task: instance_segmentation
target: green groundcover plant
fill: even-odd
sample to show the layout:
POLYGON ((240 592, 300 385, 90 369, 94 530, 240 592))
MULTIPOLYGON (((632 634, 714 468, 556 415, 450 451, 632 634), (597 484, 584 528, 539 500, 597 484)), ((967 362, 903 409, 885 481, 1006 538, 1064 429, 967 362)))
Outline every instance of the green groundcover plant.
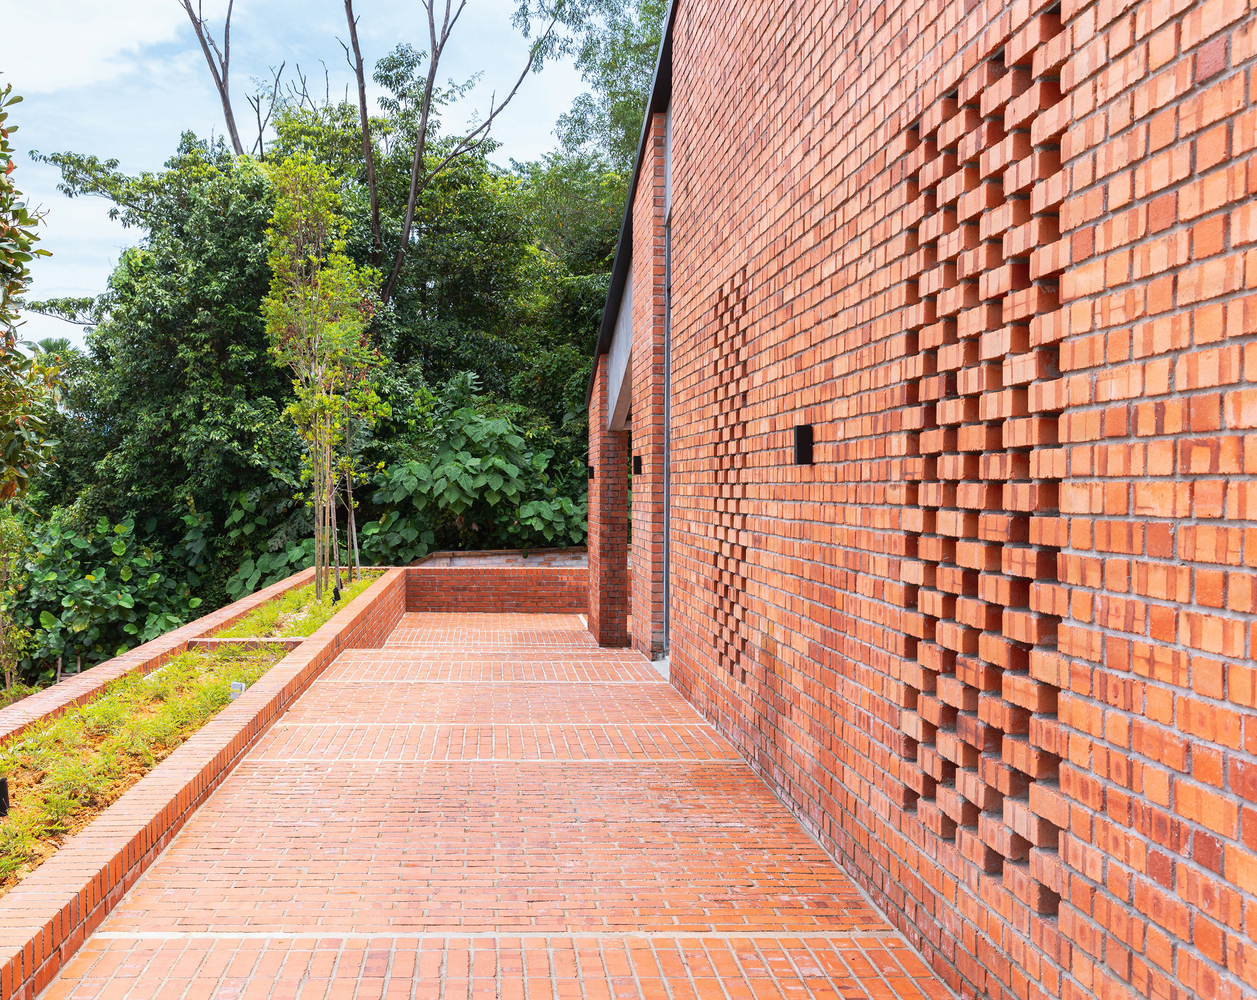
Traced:
POLYGON ((98 698, 55 719, 37 723, 17 741, 0 749, 0 775, 8 779, 12 806, 8 816, 0 821, 0 890, 6 889, 57 849, 63 837, 79 829, 228 704, 233 681, 251 685, 285 654, 282 646, 265 646, 254 649, 223 647, 210 652, 185 652, 147 675, 131 674, 109 684, 98 698))
POLYGON ((315 598, 314 584, 290 591, 255 609, 234 625, 217 633, 216 638, 281 638, 309 636, 373 583, 381 574, 377 572, 366 572, 362 579, 348 584, 337 601, 333 602, 333 593, 329 591, 320 600, 315 598))

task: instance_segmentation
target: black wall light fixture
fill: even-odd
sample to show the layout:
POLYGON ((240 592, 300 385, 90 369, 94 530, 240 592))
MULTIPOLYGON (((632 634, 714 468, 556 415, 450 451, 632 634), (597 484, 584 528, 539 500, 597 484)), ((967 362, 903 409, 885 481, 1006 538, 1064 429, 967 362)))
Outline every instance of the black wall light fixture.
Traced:
POLYGON ((587 480, 595 480, 595 467, 592 465, 587 465, 587 480))
POLYGON ((814 464, 813 455, 813 427, 810 423, 794 426, 794 465, 809 465, 814 464))
POLYGON ((632 469, 634 475, 638 475, 642 474, 642 459, 640 455, 633 456, 632 469))

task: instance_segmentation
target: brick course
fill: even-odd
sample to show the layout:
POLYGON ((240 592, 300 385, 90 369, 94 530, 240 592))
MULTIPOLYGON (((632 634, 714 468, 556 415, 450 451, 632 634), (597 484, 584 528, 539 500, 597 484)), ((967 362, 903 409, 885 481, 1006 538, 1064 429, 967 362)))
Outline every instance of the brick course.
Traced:
MULTIPOLYGON (((1246 997, 1257 991, 1257 798, 1256 540, 1257 404, 1257 16, 1247 0, 1110 4, 1035 0, 714 5, 678 0, 672 45, 673 238, 672 679, 721 728, 962 997, 1246 997), (794 425, 814 425, 816 465, 791 464, 794 425)), ((655 121, 648 130, 634 207, 633 279, 655 268, 646 224, 656 203, 655 121)), ((632 436, 643 440, 657 387, 635 370, 632 436)))

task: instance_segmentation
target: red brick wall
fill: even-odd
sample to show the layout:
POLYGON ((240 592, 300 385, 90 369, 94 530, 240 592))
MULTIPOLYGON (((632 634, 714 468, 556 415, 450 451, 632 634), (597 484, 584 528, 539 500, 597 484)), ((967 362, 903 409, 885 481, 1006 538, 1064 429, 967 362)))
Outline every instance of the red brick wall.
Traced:
MULTIPOLYGON (((672 675, 964 997, 1251 997, 1257 989, 1257 668, 1257 503, 1250 507, 1257 461, 1257 82, 1253 7, 1245 0, 1102 2, 705 3, 679 0, 673 50, 673 550, 672 675), (816 464, 791 464, 792 428, 814 424, 816 464)), ((644 177, 635 214, 656 195, 644 177)))
POLYGON ((627 436, 624 432, 607 430, 607 379, 608 359, 605 355, 597 358, 590 404, 589 462, 595 476, 589 482, 588 539, 588 627, 601 646, 623 647, 631 644, 627 626, 629 591, 627 563, 628 526, 627 485, 627 436))
POLYGON ((650 657, 662 650, 663 620, 663 466, 665 272, 664 267, 665 183, 665 115, 654 114, 633 213, 633 314, 631 444, 633 456, 641 459, 641 473, 634 474, 631 504, 632 538, 631 618, 633 647, 650 657))
POLYGON ((588 605, 587 570, 583 567, 430 567, 422 566, 408 567, 405 610, 412 612, 464 612, 585 613, 588 605))

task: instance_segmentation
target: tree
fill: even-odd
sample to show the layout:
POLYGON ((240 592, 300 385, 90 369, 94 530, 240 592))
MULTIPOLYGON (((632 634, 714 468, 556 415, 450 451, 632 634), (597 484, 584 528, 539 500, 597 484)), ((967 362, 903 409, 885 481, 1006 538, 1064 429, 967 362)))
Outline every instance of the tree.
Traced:
POLYGON ((570 111, 560 117, 556 131, 565 149, 603 157, 616 170, 626 173, 632 170, 638 148, 645 111, 661 45, 663 20, 668 7, 668 0, 587 0, 583 35, 576 54, 576 65, 593 90, 577 97, 570 111))
MULTIPOLYGON (((234 0, 229 0, 223 31, 223 44, 221 50, 215 41, 207 21, 204 16, 202 2, 198 0, 194 11, 192 0, 179 0, 188 16, 198 40, 220 99, 229 136, 236 155, 243 155, 244 150, 235 121, 229 92, 230 46, 230 31, 234 0)), ((259 122, 259 133, 262 127, 259 122)))
POLYGON ((609 272, 615 252, 627 188, 628 174, 607 167, 601 158, 587 153, 557 152, 544 155, 541 160, 527 163, 512 162, 513 169, 521 181, 516 196, 538 247, 564 266, 574 276, 609 272))
POLYGON ((71 351, 76 349, 68 338, 58 337, 56 338, 43 338, 32 345, 36 353, 42 355, 57 356, 63 354, 67 354, 71 351))
POLYGON ((274 356, 292 368, 295 400, 287 409, 304 440, 315 520, 315 578, 316 600, 332 585, 339 591, 339 537, 336 514, 339 479, 343 469, 349 491, 352 487, 352 457, 342 466, 338 446, 347 442, 352 418, 369 418, 375 398, 361 380, 361 372, 372 363, 365 332, 374 309, 375 271, 358 267, 345 253, 345 220, 338 213, 340 199, 330 171, 300 153, 287 159, 271 173, 277 196, 268 235, 271 286, 262 306, 274 356))
POLYGON ((8 125, 9 108, 21 102, 23 98, 12 93, 12 84, 7 84, 0 92, 0 166, 4 167, 0 179, 0 332, 12 334, 17 324, 18 301, 29 284, 29 264, 36 257, 50 255, 48 250, 33 247, 39 238, 35 230, 42 220, 41 215, 28 207, 12 177, 15 167, 13 159, 14 150, 9 140, 16 127, 8 125))
POLYGON ((28 207, 14 181, 13 148, 9 140, 16 127, 7 125, 8 109, 23 99, 13 94, 11 83, 0 90, 0 162, 4 168, 0 178, 0 506, 26 492, 31 478, 50 462, 55 442, 47 432, 47 410, 54 394, 56 369, 18 351, 16 331, 20 298, 30 282, 29 263, 36 257, 50 255, 48 251, 33 247, 39 238, 35 231, 42 217, 28 207))
POLYGON ((273 364, 259 305, 269 285, 266 232, 274 197, 265 171, 254 160, 233 157, 222 143, 211 145, 186 133, 165 171, 129 176, 113 162, 70 153, 41 157, 62 169, 62 190, 71 197, 98 196, 110 200, 112 214, 140 232, 140 244, 123 251, 105 293, 94 302, 64 301, 40 304, 48 311, 92 322, 85 353, 62 357, 65 386, 62 408, 50 418, 59 438, 61 463, 42 488, 60 504, 73 507, 81 528, 104 516, 115 524, 132 515, 140 525, 155 517, 157 538, 169 549, 183 536, 189 504, 206 517, 214 559, 200 592, 212 604, 223 602, 225 581, 237 570, 238 554, 222 532, 232 493, 271 486, 278 470, 295 478, 300 462, 300 441, 281 415, 291 399, 290 380, 273 364))
POLYGON ((30 630, 19 626, 15 612, 23 582, 20 561, 27 540, 20 521, 8 510, 0 506, 0 670, 3 674, 6 691, 13 687, 19 665, 31 649, 32 637, 30 630))
MULTIPOLYGON (((432 452, 432 387, 473 369, 485 387, 478 410, 487 420, 507 419, 533 456, 548 452, 546 479, 517 504, 493 505, 492 530, 455 529, 438 517, 442 544, 540 545, 549 537, 575 540, 586 483, 583 395, 618 223, 617 175, 592 156, 561 155, 507 172, 491 164, 492 139, 447 164, 424 189, 415 207, 414 232, 392 300, 385 309, 368 302, 371 351, 358 343, 326 388, 304 393, 293 389, 293 371, 275 364, 261 303, 272 283, 267 233, 276 204, 275 166, 294 156, 322 169, 335 210, 340 252, 360 271, 370 271, 374 248, 360 109, 352 100, 320 103, 301 96, 278 104, 265 164, 187 135, 165 170, 131 177, 114 161, 66 152, 41 158, 60 167, 66 195, 106 197, 113 216, 138 231, 138 245, 124 252, 103 296, 31 304, 89 328, 86 351, 61 354, 62 404, 48 414, 51 435, 61 438, 58 466, 33 486, 31 502, 42 516, 84 534, 103 515, 112 524, 153 522, 152 544, 202 560, 188 584, 211 608, 314 561, 315 493, 336 493, 317 534, 324 564, 359 533, 331 532, 332 519, 374 523, 394 508, 354 475, 353 467, 390 472, 432 452), (341 405, 349 396, 366 411, 332 427, 316 460, 291 419, 341 405), (301 481, 320 474, 325 488, 301 481)), ((375 78, 385 92, 369 124, 385 261, 392 260, 408 199, 427 63, 422 53, 401 45, 375 64, 375 78)), ((460 91, 452 86, 433 95, 424 157, 431 170, 460 139, 440 133, 441 103, 460 91)))
MULTIPOLYGON (((390 273, 381 293, 381 301, 387 304, 396 287, 411 239, 419 196, 444 169, 461 157, 474 153, 488 141, 493 123, 517 94, 523 82, 546 51, 559 17, 560 3, 548 17, 548 24, 531 46, 519 77, 503 100, 491 99, 488 112, 479 125, 463 136, 457 137, 437 156, 435 164, 429 163, 426 154, 434 103, 439 101, 440 91, 436 83, 440 62, 458 20, 466 6, 466 0, 460 0, 455 7, 452 0, 445 0, 443 11, 439 11, 439 0, 420 0, 426 14, 429 33, 428 63, 418 104, 418 117, 405 211, 390 273)), ((373 207, 372 220, 374 245, 378 250, 382 246, 379 226, 377 181, 370 161, 371 141, 370 135, 371 123, 366 107, 364 70, 357 39, 357 22, 351 0, 345 0, 345 10, 355 58, 349 62, 356 76, 364 152, 368 160, 367 182, 373 207)), ((526 3, 517 17, 528 35, 527 19, 520 21, 527 9, 526 3)))

